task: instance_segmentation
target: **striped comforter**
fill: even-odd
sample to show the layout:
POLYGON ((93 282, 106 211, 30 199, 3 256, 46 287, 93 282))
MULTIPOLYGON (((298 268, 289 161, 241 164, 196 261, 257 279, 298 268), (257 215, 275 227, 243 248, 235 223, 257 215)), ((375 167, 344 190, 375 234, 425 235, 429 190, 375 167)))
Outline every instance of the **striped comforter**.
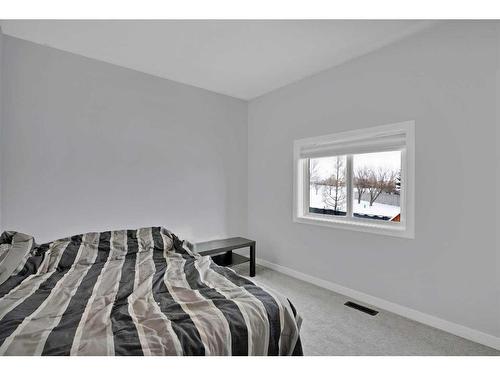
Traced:
POLYGON ((226 268, 214 264, 210 258, 191 253, 175 235, 162 227, 80 234, 38 246, 26 235, 16 242, 16 232, 1 238, 3 252, 18 251, 27 245, 29 257, 20 257, 21 263, 0 286, 0 355, 283 355, 302 354, 299 333, 300 319, 289 301, 280 295, 262 287, 226 268))

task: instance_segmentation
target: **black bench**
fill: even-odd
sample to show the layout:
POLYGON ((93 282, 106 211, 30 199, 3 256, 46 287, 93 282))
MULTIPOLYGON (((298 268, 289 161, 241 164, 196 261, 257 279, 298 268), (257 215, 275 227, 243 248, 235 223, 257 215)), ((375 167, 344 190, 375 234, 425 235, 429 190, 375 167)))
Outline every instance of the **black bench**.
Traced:
POLYGON ((255 257, 256 241, 240 237, 233 237, 231 238, 195 243, 193 246, 193 250, 201 255, 210 255, 216 264, 223 266, 230 266, 247 262, 250 262, 250 275, 251 277, 255 276, 255 257), (249 258, 235 253, 231 250, 241 249, 242 248, 249 248, 250 251, 249 258))

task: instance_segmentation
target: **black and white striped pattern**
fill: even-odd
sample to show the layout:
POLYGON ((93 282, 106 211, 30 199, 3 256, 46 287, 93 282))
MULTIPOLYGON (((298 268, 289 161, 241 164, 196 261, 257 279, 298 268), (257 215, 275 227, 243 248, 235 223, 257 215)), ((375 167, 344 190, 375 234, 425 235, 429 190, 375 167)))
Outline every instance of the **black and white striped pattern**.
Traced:
POLYGON ((302 354, 299 336, 300 319, 290 302, 278 294, 259 286, 229 269, 214 264, 210 258, 191 253, 175 235, 162 227, 135 229, 77 235, 35 247, 21 271, 10 276, 0 287, 0 355, 283 355, 302 354))

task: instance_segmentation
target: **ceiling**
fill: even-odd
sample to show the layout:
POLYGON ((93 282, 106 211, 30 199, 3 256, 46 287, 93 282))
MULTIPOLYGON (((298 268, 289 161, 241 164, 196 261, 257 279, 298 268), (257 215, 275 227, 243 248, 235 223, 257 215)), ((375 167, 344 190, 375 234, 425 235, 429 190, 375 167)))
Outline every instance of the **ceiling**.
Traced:
POLYGON ((3 33, 19 38, 194 86, 246 100, 251 99, 369 52, 429 27, 434 22, 418 20, 269 20, 217 21, 213 20, 173 21, 124 21, 9 20, 0 22, 3 33))

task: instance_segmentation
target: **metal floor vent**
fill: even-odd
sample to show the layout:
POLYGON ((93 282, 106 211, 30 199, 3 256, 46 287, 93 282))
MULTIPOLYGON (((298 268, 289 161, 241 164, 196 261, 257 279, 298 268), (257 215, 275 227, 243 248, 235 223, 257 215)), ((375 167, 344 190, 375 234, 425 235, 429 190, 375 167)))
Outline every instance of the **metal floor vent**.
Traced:
POLYGON ((372 309, 365 306, 360 305, 351 301, 349 301, 344 304, 344 305, 355 309, 363 312, 372 316, 374 316, 378 314, 378 311, 372 309))

